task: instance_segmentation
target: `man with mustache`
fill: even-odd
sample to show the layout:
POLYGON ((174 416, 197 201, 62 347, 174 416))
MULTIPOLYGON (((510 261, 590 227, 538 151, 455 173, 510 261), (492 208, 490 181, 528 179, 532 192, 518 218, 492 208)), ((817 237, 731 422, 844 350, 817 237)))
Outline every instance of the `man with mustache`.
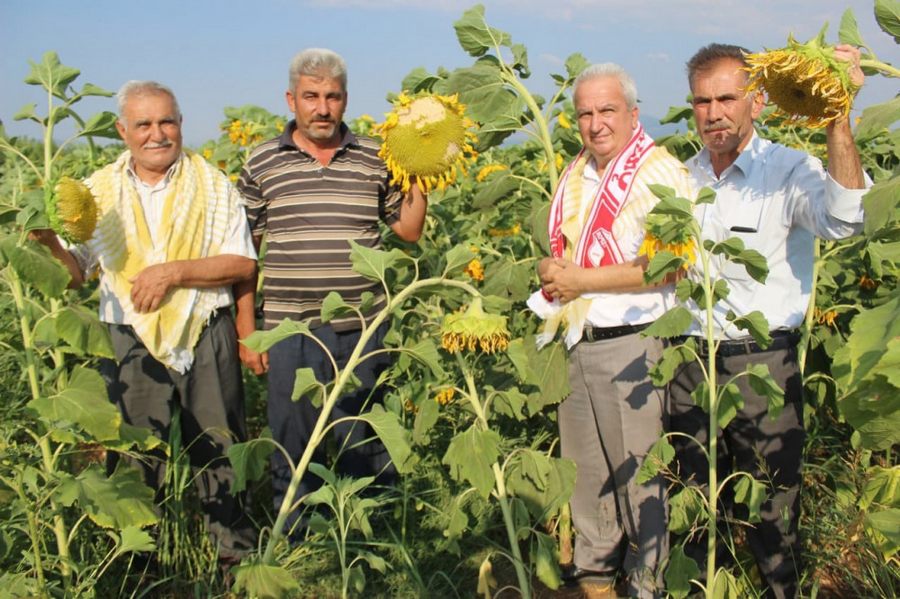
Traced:
MULTIPOLYGON (((313 48, 301 52, 291 61, 286 101, 294 117, 280 136, 256 147, 244 166, 237 186, 248 202, 248 218, 256 244, 266 235, 263 292, 264 329, 271 329, 284 319, 309 322, 317 341, 300 334, 277 343, 263 356, 242 347, 244 363, 258 374, 268 371, 268 420, 275 440, 283 446, 295 464, 307 445, 320 412, 307 397, 295 402, 291 400, 297 368, 311 368, 323 385, 335 379, 333 357, 337 368, 343 368, 361 337, 361 322, 355 313, 340 315, 326 324, 319 320, 323 299, 336 290, 346 303, 359 307, 370 297, 364 316, 368 323, 386 303, 382 286, 352 271, 350 240, 369 248, 381 248, 380 223, 386 224, 402 241, 416 241, 421 234, 427 207, 426 198, 415 184, 406 195, 391 180, 375 140, 353 134, 342 121, 347 104, 347 70, 343 58, 329 50, 313 48)), ((338 471, 353 476, 379 475, 379 482, 391 482, 395 473, 383 446, 373 436, 371 429, 360 421, 338 423, 334 429, 338 451, 338 471)), ((387 353, 365 360, 354 372, 360 384, 341 398, 332 412, 332 419, 358 415, 368 403, 381 401, 381 392, 374 383, 390 362, 387 353)), ((271 460, 275 508, 280 507, 292 474, 283 452, 275 451, 271 460)), ((238 309, 238 332, 242 338, 255 329, 253 311, 238 309)), ((309 474, 302 480, 297 497, 302 497, 319 486, 321 480, 309 474)), ((385 323, 368 344, 365 354, 381 347, 387 328, 385 323)), ((293 513, 286 524, 295 541, 304 534, 293 513)), ((326 463, 325 447, 318 447, 313 460, 326 463)))
MULTIPOLYGON (((34 233, 69 268, 72 288, 81 286, 87 277, 99 269, 100 317, 108 326, 116 357, 101 364, 111 400, 117 404, 126 423, 151 429, 162 441, 168 441, 175 405, 180 407, 181 443, 196 471, 195 481, 211 538, 223 565, 233 562, 254 545, 255 535, 244 514, 241 497, 231 494, 235 475, 225 454, 233 443, 247 440, 236 330, 231 312, 233 283, 252 278, 256 269, 256 256, 241 198, 226 176, 194 153, 182 151, 182 116, 172 90, 154 81, 129 81, 118 91, 119 115, 116 126, 128 149, 115 162, 94 173, 86 182, 98 202, 98 225, 91 240, 67 250, 50 229, 34 233)), ((164 499, 165 455, 157 451, 139 461, 147 483, 157 491, 157 501, 164 499)))
MULTIPOLYGON (((733 465, 767 484, 768 496, 761 509, 762 521, 746 528, 747 539, 771 596, 780 598, 796 596, 801 565, 798 531, 800 473, 804 438, 802 394, 796 344, 811 292, 815 237, 838 239, 860 232, 863 221, 862 199, 867 185, 847 117, 826 126, 828 168, 809 155, 760 138, 752 125, 766 104, 761 94, 747 94, 746 49, 731 45, 712 44, 699 50, 687 64, 694 116, 704 149, 687 163, 698 188, 707 185, 717 193, 715 203, 699 205, 696 213, 705 238, 720 241, 733 236, 765 257, 770 271, 764 285, 752 280, 740 264, 716 263, 714 276, 725 279, 731 292, 717 304, 713 327, 719 340, 717 368, 720 385, 751 364, 764 364, 785 393, 783 410, 776 416, 767 413, 767 398, 754 392, 745 376, 736 381, 744 402, 736 417, 720 433, 718 478, 722 481, 733 465), (740 316, 760 310, 768 321, 772 342, 764 348, 728 320, 729 311, 740 316)), ((680 370, 671 386, 671 430, 692 435, 705 445, 709 435, 707 414, 691 400, 691 393, 703 380, 701 365, 694 361, 680 370)), ((708 460, 697 445, 680 436, 673 437, 683 480, 707 484, 708 460)), ((843 44, 836 49, 837 57, 853 64, 850 73, 855 85, 863 85, 858 49, 843 44)), ((704 564, 705 540, 694 539, 687 547, 688 554, 704 564)), ((708 357, 708 347, 697 338, 701 358, 708 357)), ((695 324, 690 334, 702 337, 704 329, 695 324)), ((704 321, 704 311, 694 306, 696 319, 704 321)))

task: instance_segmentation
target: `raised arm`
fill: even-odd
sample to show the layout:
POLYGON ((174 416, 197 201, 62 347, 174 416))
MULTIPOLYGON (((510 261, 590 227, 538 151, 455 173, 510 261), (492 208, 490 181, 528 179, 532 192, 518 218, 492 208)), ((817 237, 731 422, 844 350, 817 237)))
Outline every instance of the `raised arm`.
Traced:
POLYGON ((399 218, 390 225, 395 234, 403 240, 409 242, 417 241, 421 235, 427 210, 427 198, 416 183, 413 183, 401 203, 399 210, 399 218))
MULTIPOLYGON (((828 157, 828 172, 835 181, 847 189, 861 189, 866 187, 859 155, 852 133, 848 117, 829 124, 826 129, 826 138, 828 157)), ((853 84, 862 87, 865 78, 860 66, 860 51, 852 45, 841 44, 835 47, 835 57, 851 63, 850 77, 853 84)))

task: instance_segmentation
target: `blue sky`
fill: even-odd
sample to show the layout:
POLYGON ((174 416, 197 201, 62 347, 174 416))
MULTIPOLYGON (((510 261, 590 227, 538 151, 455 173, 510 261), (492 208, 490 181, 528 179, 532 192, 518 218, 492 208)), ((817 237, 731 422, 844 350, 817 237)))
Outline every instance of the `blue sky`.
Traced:
MULTIPOLYGON (((127 79, 157 79, 173 88, 183 109, 185 141, 193 146, 218 136, 223 107, 255 104, 284 115, 287 63, 298 50, 314 46, 331 48, 346 57, 349 70, 349 118, 368 112, 379 120, 389 108, 384 95, 399 88, 401 80, 411 69, 421 66, 431 70, 471 65, 472 59, 459 47, 452 24, 474 3, 454 0, 263 0, 236 2, 229 0, 156 0, 149 2, 98 0, 2 0, 0 7, 0 116, 10 135, 38 135, 34 124, 12 122, 12 116, 25 104, 36 102, 43 115, 47 99, 34 87, 21 83, 29 70, 28 60, 39 62, 44 52, 55 49, 64 64, 81 69, 76 88, 89 82, 114 91, 127 79)), ((546 94, 551 88, 549 72, 563 72, 563 60, 577 51, 593 62, 613 61, 622 64, 636 78, 644 117, 662 117, 671 105, 683 104, 687 91, 683 64, 698 47, 713 41, 737 43, 754 50, 784 46, 789 31, 802 41, 816 34, 825 20, 831 23, 829 39, 834 42, 843 10, 853 8, 863 37, 882 60, 897 62, 897 46, 875 25, 871 1, 823 0, 489 0, 484 2, 488 24, 512 34, 513 41, 526 45, 533 76, 525 83, 535 92, 546 94)), ((861 107, 889 99, 897 90, 896 82, 871 76, 856 105, 861 107)), ((115 108, 113 99, 99 99, 77 105, 82 115, 115 108)))

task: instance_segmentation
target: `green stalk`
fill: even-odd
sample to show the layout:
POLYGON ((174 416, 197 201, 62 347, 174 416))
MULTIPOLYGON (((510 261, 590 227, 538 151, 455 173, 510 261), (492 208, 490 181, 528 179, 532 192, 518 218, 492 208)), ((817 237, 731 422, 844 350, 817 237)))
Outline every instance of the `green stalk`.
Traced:
POLYGON ((801 381, 804 380, 808 350, 813 324, 813 320, 817 297, 817 288, 819 273, 822 261, 820 255, 821 253, 820 242, 817 238, 814 245, 814 257, 812 277, 811 293, 804 320, 804 327, 798 347, 798 359, 801 381))
POLYGON ((870 68, 878 71, 884 76, 896 78, 900 78, 900 69, 897 68, 889 64, 885 63, 873 58, 864 58, 860 60, 860 66, 863 68, 870 68))
MULTIPOLYGON (((508 495, 506 491, 503 473, 498 462, 494 462, 491 467, 495 477, 496 493, 501 509, 513 559, 513 563, 518 580, 520 593, 523 599, 530 599, 531 595, 530 581, 520 551, 508 495)), ((465 379, 470 401, 477 418, 483 429, 487 430, 490 428, 482 405, 478 400, 478 393, 473 376, 467 367, 460 353, 456 353, 456 358, 465 379)))
POLYGON ((514 74, 510 73, 504 72, 504 80, 510 85, 517 90, 534 116, 534 122, 537 128, 540 140, 547 158, 548 169, 550 176, 550 189, 555 191, 558 181, 558 173, 556 167, 556 157, 547 122, 533 97, 529 91, 514 74))
MULTIPOLYGON (((39 528, 35 514, 32 510, 26 508, 26 516, 28 524, 28 530, 33 549, 34 563, 38 585, 41 590, 46 589, 43 561, 41 551, 40 537, 39 528)), ((24 483, 23 478, 24 471, 19 471, 18 482, 14 485, 9 485, 15 488, 17 494, 23 506, 28 506, 32 504, 23 492, 24 483)), ((46 591, 42 591, 42 596, 46 596, 46 591)))
POLYGON ((345 368, 341 370, 335 384, 323 405, 320 414, 299 462, 295 468, 281 505, 262 559, 263 563, 272 564, 275 547, 283 535, 284 524, 292 508, 299 484, 307 470, 313 454, 322 439, 330 414, 342 393, 343 389, 359 361, 363 349, 381 324, 412 294, 426 287, 441 285, 462 288, 474 296, 480 295, 476 289, 467 283, 438 277, 413 282, 389 300, 388 305, 377 314, 370 325, 362 330, 360 339, 348 360, 345 368))
MULTIPOLYGON (((717 520, 718 495, 717 464, 717 435, 718 431, 717 410, 718 395, 717 389, 716 351, 718 346, 714 329, 714 304, 713 287, 710 277, 709 254, 704 250, 698 251, 703 261, 703 270, 705 295, 706 329, 705 333, 708 349, 706 378, 710 395, 709 407, 708 474, 709 494, 708 519, 706 597, 713 599, 714 581, 716 569, 717 520)), ((695 222, 695 239, 702 239, 695 222)), ((701 242, 698 249, 703 247, 701 242)))

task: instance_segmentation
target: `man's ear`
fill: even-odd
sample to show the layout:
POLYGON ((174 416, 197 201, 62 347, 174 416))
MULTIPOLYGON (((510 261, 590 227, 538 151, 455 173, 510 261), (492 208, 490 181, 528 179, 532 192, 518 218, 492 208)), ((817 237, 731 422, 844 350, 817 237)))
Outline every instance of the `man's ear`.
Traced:
POLYGON ((753 120, 755 120, 759 117, 766 105, 767 101, 766 95, 762 91, 758 91, 754 93, 752 100, 751 113, 753 120))
POLYGON ((117 119, 115 123, 116 128, 120 136, 123 140, 124 142, 126 128, 124 124, 122 123, 120 119, 117 119))

